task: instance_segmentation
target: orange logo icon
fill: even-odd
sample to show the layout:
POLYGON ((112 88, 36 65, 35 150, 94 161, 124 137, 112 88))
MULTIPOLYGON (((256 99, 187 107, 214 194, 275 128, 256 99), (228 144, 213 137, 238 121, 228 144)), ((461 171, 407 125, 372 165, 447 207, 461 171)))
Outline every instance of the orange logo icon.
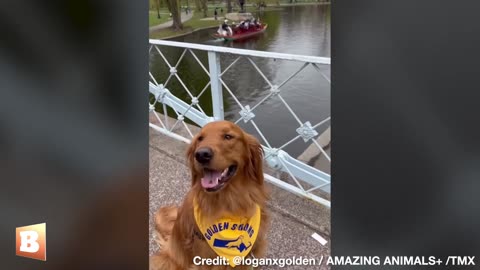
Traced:
POLYGON ((40 260, 46 261, 46 223, 40 223, 42 224, 37 224, 26 226, 16 228, 16 255, 30 258, 40 260))

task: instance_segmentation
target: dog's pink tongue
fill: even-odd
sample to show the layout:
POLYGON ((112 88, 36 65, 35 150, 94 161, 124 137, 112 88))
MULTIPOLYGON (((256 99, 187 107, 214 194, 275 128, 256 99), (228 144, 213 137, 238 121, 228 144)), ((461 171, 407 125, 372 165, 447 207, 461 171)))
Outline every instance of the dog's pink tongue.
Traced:
POLYGON ((213 171, 206 171, 204 172, 204 176, 201 180, 201 184, 203 188, 212 188, 218 185, 218 179, 220 178, 221 174, 221 172, 213 171))

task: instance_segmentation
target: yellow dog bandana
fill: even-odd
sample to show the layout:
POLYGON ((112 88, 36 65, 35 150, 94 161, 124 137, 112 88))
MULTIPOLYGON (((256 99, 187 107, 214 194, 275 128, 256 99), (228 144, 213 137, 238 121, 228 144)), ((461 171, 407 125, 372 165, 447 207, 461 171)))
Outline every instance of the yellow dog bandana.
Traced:
POLYGON ((260 225, 261 215, 260 207, 256 204, 256 212, 251 218, 239 217, 226 217, 213 221, 208 222, 202 218, 200 210, 195 200, 194 202, 194 215, 196 223, 202 235, 205 239, 210 247, 215 251, 218 256, 222 256, 228 259, 229 263, 232 267, 236 266, 233 261, 234 257, 239 256, 244 257, 248 255, 257 238, 260 225))

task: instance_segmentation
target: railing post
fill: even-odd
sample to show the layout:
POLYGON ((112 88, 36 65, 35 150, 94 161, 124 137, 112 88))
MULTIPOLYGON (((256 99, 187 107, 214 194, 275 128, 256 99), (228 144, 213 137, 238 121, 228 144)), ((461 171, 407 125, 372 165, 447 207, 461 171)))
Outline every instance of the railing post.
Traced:
POLYGON ((220 55, 213 51, 208 51, 209 71, 210 75, 211 89, 212 95, 213 117, 217 120, 224 120, 224 111, 223 98, 222 85, 220 81, 221 68, 220 63, 220 55))

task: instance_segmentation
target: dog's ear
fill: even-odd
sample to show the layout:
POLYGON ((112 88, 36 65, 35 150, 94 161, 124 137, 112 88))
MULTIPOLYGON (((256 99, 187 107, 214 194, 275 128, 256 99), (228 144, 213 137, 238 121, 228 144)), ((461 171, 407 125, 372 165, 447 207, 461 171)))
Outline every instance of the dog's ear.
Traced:
POLYGON ((253 180, 262 185, 264 181, 263 170, 263 148, 255 137, 246 133, 246 139, 248 151, 248 161, 245 166, 246 174, 249 178, 253 180))
POLYGON ((197 148, 197 143, 199 135, 198 134, 192 138, 190 145, 187 150, 186 155, 188 165, 190 169, 192 180, 192 186, 197 178, 197 174, 195 168, 194 169, 194 164, 195 160, 194 160, 196 148, 197 148))

